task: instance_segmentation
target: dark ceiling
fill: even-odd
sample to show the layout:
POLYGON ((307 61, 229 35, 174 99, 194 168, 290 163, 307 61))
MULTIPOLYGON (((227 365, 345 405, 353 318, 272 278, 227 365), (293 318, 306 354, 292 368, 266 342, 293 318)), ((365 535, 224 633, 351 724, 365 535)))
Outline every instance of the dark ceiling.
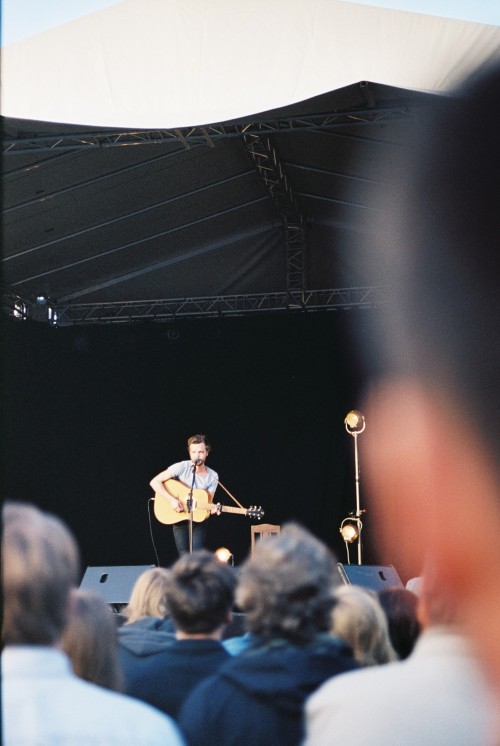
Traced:
POLYGON ((370 175, 376 162, 403 158, 403 144, 409 123, 428 95, 369 83, 360 83, 288 107, 252 116, 248 120, 164 131, 90 131, 62 125, 3 119, 3 277, 10 312, 16 296, 25 302, 28 315, 45 319, 46 307, 39 311, 34 298, 43 294, 62 324, 127 320, 133 317, 165 318, 177 314, 203 315, 279 309, 299 294, 305 307, 334 307, 336 303, 373 301, 374 288, 352 298, 329 291, 360 286, 356 234, 367 209, 366 188, 377 188, 370 175))

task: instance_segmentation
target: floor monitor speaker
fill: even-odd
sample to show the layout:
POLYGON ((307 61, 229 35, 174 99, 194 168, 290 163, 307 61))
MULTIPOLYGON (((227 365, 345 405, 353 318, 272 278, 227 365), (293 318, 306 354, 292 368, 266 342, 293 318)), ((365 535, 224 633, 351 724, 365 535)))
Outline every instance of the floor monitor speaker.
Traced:
POLYGON ((141 565, 137 566, 119 566, 87 567, 80 585, 81 590, 90 590, 98 594, 109 604, 127 604, 130 599, 131 592, 136 581, 141 574, 147 570, 151 569, 155 565, 141 565))
POLYGON ((350 585, 358 585, 376 591, 391 587, 395 587, 404 588, 403 584, 394 566, 390 565, 386 566, 372 565, 346 565, 338 562, 338 569, 341 577, 344 583, 350 585))

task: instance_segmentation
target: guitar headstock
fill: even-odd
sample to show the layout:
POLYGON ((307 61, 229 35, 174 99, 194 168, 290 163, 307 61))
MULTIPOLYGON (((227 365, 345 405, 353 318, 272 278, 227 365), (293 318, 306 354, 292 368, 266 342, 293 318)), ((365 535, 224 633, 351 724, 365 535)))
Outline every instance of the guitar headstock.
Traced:
POLYGON ((260 520, 265 514, 263 510, 259 505, 259 507, 255 506, 250 506, 247 510, 246 515, 247 517, 255 519, 260 520))

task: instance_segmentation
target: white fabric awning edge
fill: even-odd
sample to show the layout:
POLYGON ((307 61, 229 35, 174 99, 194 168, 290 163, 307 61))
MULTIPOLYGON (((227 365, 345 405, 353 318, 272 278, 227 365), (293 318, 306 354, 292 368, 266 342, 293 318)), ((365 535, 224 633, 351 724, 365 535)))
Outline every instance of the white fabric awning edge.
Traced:
POLYGON ((448 91, 474 69, 500 58, 500 27, 347 3, 336 0, 256 0, 242 7, 230 0, 208 3, 204 0, 130 0, 2 49, 1 115, 20 119, 49 121, 94 127, 169 129, 232 120, 294 103, 364 80, 397 87, 438 93, 448 91))

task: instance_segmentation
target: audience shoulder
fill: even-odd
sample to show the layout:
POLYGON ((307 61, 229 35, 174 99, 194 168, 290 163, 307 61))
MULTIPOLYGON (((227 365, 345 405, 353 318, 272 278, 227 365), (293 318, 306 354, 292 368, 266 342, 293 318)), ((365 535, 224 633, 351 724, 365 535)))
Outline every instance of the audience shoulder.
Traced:
MULTIPOLYGON (((90 727, 95 729, 96 725, 95 720, 100 718, 99 729, 99 737, 103 739, 95 742, 106 742, 106 735, 118 731, 123 734, 127 734, 126 742, 139 746, 184 746, 184 739, 179 728, 173 719, 153 706, 127 695, 103 688, 88 682, 78 680, 78 686, 73 690, 70 686, 72 697, 80 690, 85 704, 86 719, 91 723, 90 727)), ((81 742, 85 742, 85 723, 80 723, 81 742)))

